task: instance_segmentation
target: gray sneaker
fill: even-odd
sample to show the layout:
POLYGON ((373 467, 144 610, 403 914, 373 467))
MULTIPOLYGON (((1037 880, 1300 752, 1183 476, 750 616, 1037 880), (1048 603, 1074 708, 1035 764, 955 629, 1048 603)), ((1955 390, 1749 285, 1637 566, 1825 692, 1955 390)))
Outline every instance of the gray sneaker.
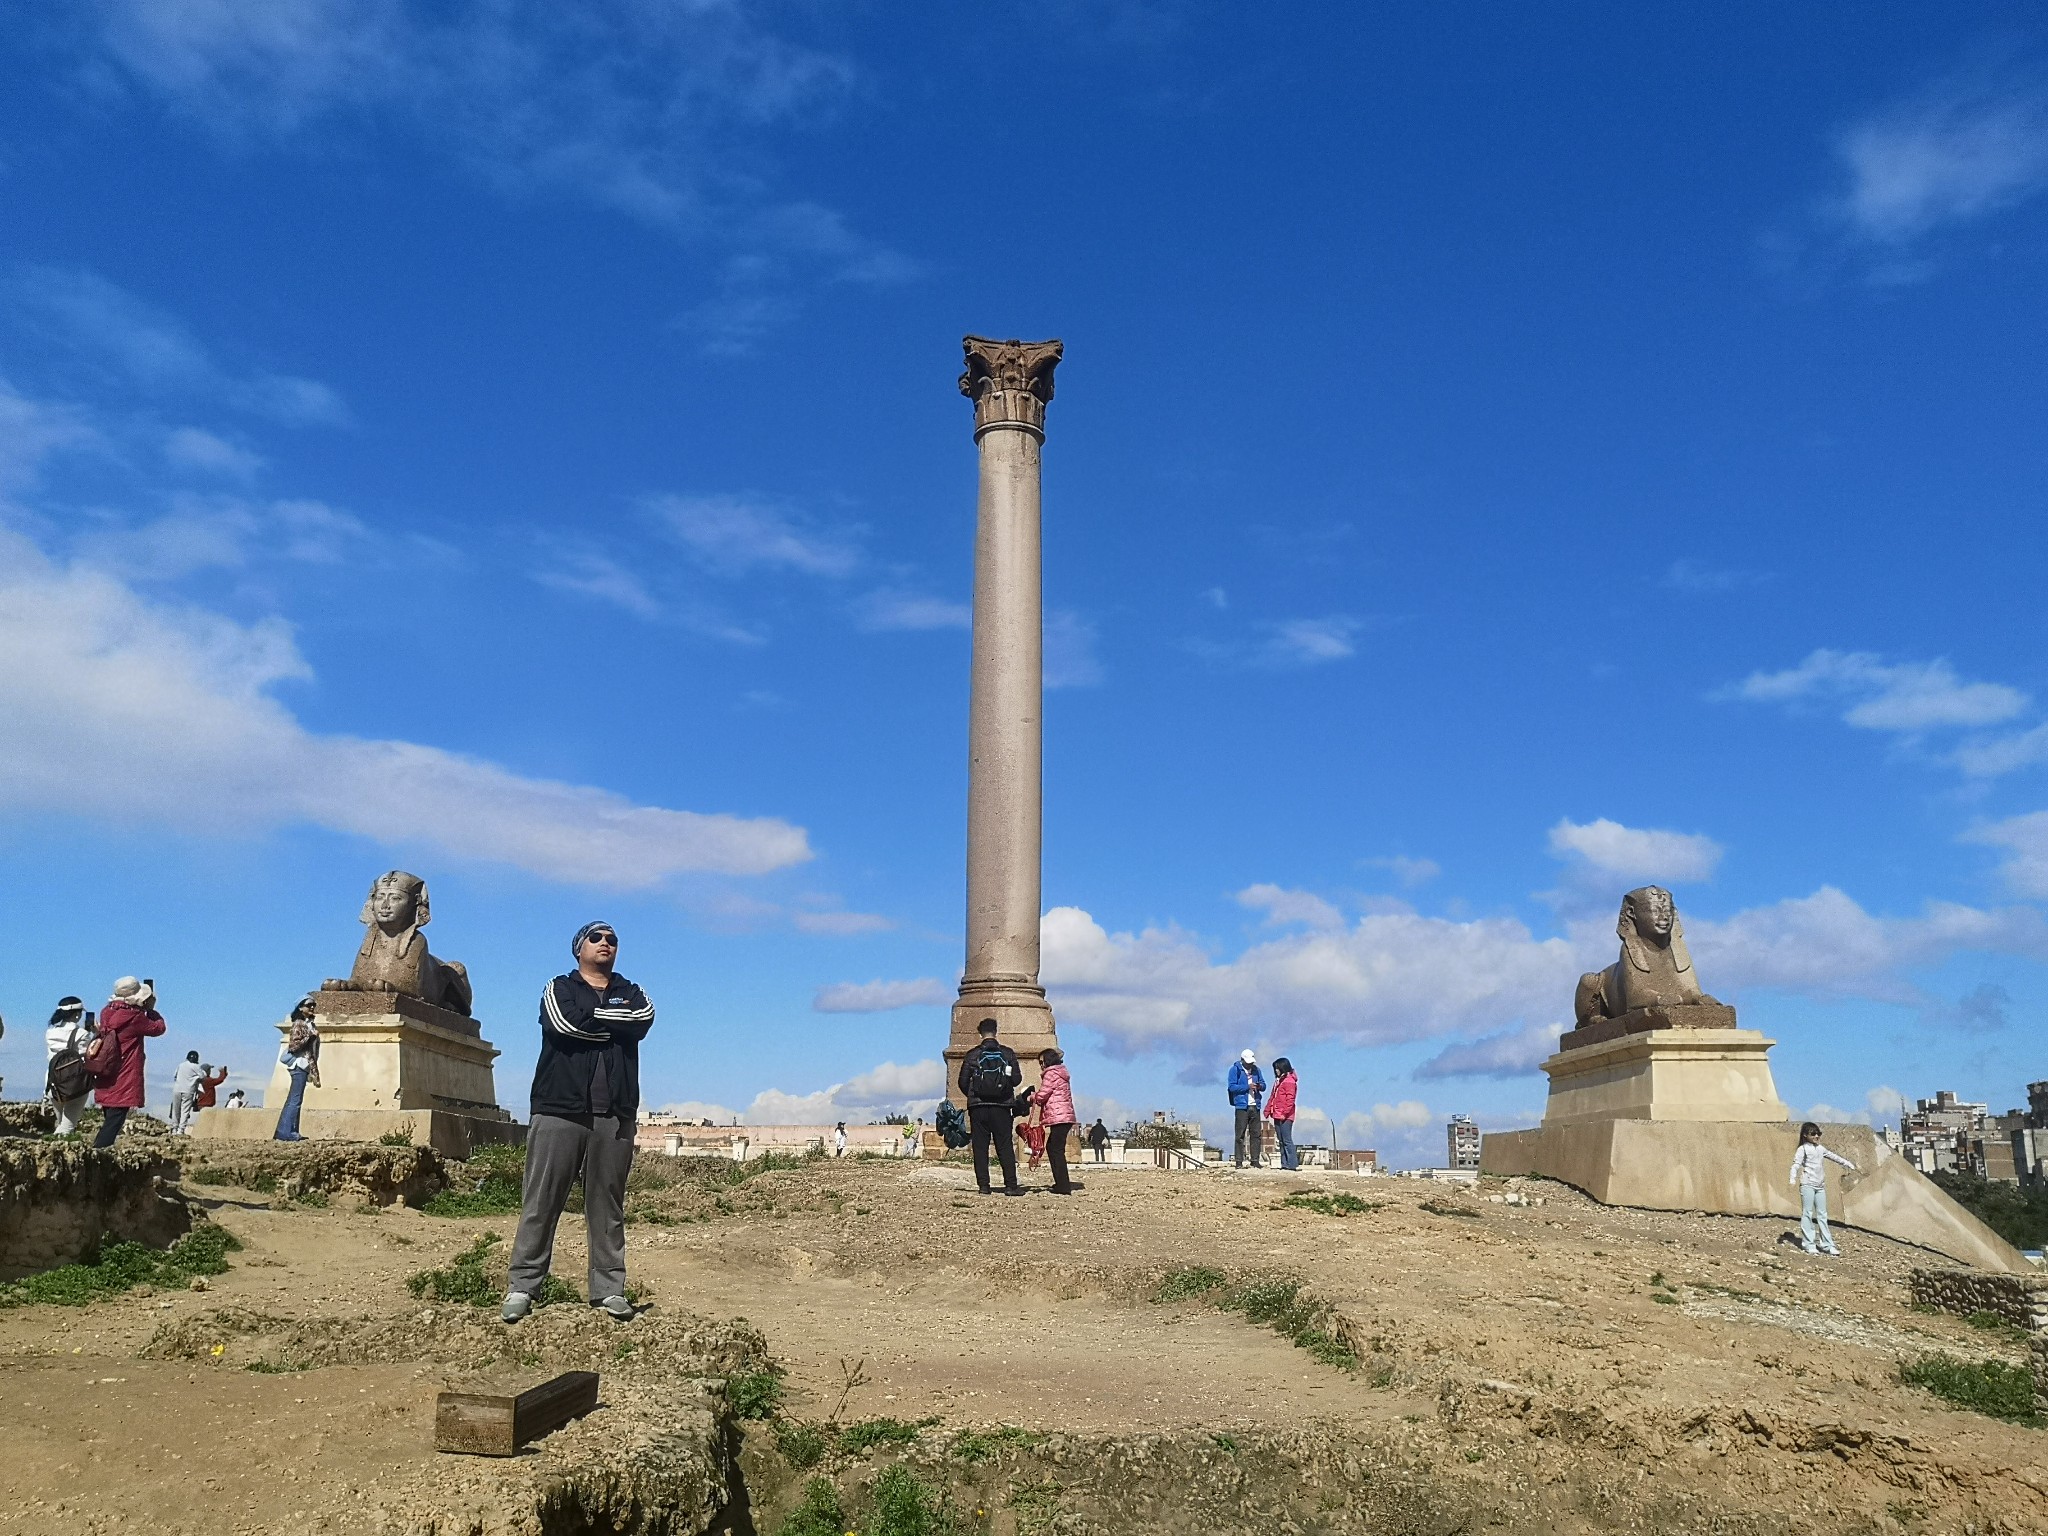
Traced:
POLYGON ((533 1303, 530 1295, 515 1291, 507 1293, 501 1311, 501 1320, 507 1324, 514 1324, 524 1319, 532 1311, 533 1303))
POLYGON ((614 1319, 621 1322, 631 1320, 635 1315, 635 1307, 623 1294, 604 1298, 594 1303, 614 1319))

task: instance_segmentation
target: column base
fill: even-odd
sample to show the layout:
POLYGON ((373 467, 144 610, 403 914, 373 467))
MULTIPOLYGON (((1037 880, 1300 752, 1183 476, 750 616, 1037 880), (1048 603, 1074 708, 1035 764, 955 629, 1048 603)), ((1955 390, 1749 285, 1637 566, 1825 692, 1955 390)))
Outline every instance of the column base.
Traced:
POLYGON ((957 1084, 961 1063, 977 1047, 980 1038, 978 1027, 982 1019, 995 1018, 999 1026, 998 1039, 1017 1053, 1023 1074, 1023 1088, 1035 1087, 1041 1075, 1037 1055, 1046 1048, 1058 1046, 1054 1016, 1042 988, 1024 983, 965 984, 952 1010, 949 1041, 944 1053, 947 1095, 957 1106, 966 1104, 957 1084))

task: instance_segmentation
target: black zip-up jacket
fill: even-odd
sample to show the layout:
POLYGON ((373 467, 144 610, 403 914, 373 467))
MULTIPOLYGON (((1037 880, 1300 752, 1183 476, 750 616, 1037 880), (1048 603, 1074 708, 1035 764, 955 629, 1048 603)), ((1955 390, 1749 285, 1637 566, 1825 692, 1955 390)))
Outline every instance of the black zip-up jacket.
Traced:
POLYGON ((609 1113, 631 1123, 639 1106, 638 1045, 654 1024, 655 1008, 641 989, 625 977, 614 975, 601 995, 576 971, 555 977, 543 991, 539 1009, 541 1048, 532 1088, 531 1113, 561 1116, 593 1115, 592 1084, 601 1065, 608 1090, 609 1113))

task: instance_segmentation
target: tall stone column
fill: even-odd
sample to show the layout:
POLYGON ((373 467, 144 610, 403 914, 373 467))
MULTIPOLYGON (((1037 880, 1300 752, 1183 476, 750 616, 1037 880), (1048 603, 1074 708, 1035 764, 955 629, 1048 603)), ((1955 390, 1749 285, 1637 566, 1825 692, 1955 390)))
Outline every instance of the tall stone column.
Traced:
POLYGON ((1037 1082, 1037 1052, 1057 1043, 1052 1012, 1039 983, 1042 814, 1042 735, 1041 446, 1062 342, 997 341, 971 336, 964 339, 966 366, 959 389, 972 400, 980 462, 973 617, 965 968, 945 1054, 949 1095, 959 1102, 959 1061, 975 1047, 980 1020, 994 1018, 1024 1064, 1026 1085, 1037 1082))

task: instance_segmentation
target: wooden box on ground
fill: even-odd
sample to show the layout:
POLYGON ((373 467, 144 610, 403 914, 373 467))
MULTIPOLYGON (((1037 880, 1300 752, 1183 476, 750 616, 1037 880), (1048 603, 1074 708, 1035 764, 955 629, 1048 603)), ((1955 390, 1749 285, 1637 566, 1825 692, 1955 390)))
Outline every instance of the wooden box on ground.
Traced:
POLYGON ((442 1391, 437 1398, 435 1449, 442 1452, 499 1456, 514 1456, 524 1445, 595 1409, 598 1402, 599 1375, 593 1372, 573 1370, 517 1394, 442 1391))

